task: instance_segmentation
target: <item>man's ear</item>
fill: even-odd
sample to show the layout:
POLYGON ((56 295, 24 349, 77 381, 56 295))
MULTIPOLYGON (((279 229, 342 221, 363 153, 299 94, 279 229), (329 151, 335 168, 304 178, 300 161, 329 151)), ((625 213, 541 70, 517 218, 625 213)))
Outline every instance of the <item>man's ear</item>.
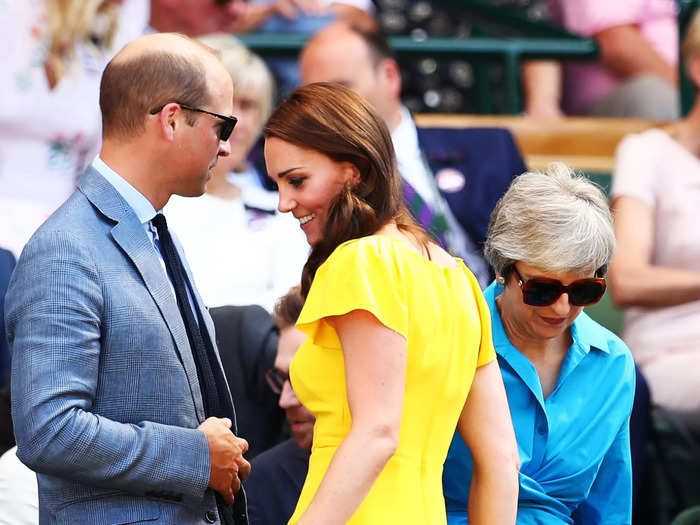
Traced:
POLYGON ((179 127, 180 123, 179 117, 181 112, 181 109, 179 105, 175 103, 170 103, 165 105, 157 115, 158 119, 158 127, 162 138, 168 141, 173 141, 176 129, 179 127))
POLYGON ((392 96, 396 97, 400 97, 402 86, 402 82, 400 69, 396 61, 392 58, 385 58, 380 62, 379 67, 380 72, 386 83, 392 96))

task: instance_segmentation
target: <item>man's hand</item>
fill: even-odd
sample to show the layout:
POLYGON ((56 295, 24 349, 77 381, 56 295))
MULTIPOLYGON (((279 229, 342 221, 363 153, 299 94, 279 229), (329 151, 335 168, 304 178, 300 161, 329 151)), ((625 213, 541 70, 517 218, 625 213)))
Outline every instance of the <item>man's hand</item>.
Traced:
POLYGON ((250 472, 250 463, 242 456, 248 449, 248 444, 246 440, 236 437, 230 430, 232 425, 231 420, 226 418, 209 417, 197 428, 205 434, 208 440, 211 466, 209 486, 220 494, 228 504, 233 504, 234 496, 240 488, 242 480, 246 478, 250 472))

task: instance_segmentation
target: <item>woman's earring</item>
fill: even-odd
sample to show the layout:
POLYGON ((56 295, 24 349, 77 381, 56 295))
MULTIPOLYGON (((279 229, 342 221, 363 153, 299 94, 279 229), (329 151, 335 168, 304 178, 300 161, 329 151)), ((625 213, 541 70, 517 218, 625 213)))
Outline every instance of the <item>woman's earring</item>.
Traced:
POLYGON ((505 284, 505 278, 502 276, 498 276, 496 279, 499 284, 505 284))

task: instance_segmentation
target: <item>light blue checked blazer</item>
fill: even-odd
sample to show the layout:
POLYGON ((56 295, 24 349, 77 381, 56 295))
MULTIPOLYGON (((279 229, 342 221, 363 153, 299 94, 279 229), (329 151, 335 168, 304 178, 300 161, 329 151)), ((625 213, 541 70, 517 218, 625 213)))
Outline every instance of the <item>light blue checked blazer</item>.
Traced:
MULTIPOLYGON (((40 524, 121 524, 137 522, 184 524, 204 523, 205 512, 217 512, 214 494, 208 487, 210 466, 206 435, 195 429, 205 417, 195 366, 183 323, 167 277, 156 252, 137 217, 118 192, 94 168, 87 169, 74 194, 36 232, 23 251, 9 287, 6 300, 6 319, 12 358, 12 406, 19 458, 38 473, 40 524)), ((211 341, 215 341, 211 319, 195 290, 195 299, 204 317, 211 341)))

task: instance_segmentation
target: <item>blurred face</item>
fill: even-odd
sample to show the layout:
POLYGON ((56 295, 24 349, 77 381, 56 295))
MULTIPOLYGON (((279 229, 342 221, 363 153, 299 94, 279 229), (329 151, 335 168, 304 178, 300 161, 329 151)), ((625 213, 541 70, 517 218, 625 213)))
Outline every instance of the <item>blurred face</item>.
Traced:
POLYGON ((244 14, 246 7, 246 0, 230 0, 226 1, 208 0, 151 0, 151 23, 156 30, 163 32, 180 32, 192 37, 210 33, 223 32, 230 32, 232 24, 244 14))
POLYGON ((322 239, 331 201, 342 191, 345 186, 359 182, 359 173, 351 163, 334 161, 325 155, 315 150, 299 147, 275 137, 271 137, 265 140, 265 157, 268 173, 277 184, 279 189, 279 203, 278 208, 280 212, 291 212, 298 221, 310 245, 314 246, 322 239))
MULTIPOLYGON (((176 166, 179 173, 176 182, 180 187, 174 193, 184 196, 197 196, 203 194, 206 183, 212 176, 212 170, 220 157, 229 156, 230 148, 228 141, 219 141, 219 134, 224 122, 216 116, 195 112, 196 122, 190 126, 184 119, 192 116, 190 110, 183 109, 181 116, 181 133, 179 137, 176 166)), ((229 76, 223 69, 209 68, 213 69, 208 76, 211 101, 199 108, 205 110, 228 116, 232 114, 233 87, 229 76)))
MULTIPOLYGON (((313 434, 314 416, 300 403, 293 390, 288 378, 284 383, 278 404, 284 410, 294 438, 300 449, 305 450, 311 450, 313 434)), ((278 347, 278 353, 275 363, 275 369, 288 377, 290 364, 296 352, 306 336, 294 326, 289 326, 281 329, 278 347)))
POLYGON ((229 140, 230 152, 228 157, 219 159, 219 167, 217 172, 228 173, 232 171, 243 171, 247 157, 255 142, 260 125, 261 116, 259 102, 252 97, 244 94, 238 95, 237 92, 233 99, 233 114, 239 119, 229 140))
MULTIPOLYGON (((546 306, 532 306, 524 303, 521 289, 517 275, 513 271, 506 281, 503 292, 500 296, 499 303, 501 313, 508 335, 515 333, 520 337, 536 341, 542 341, 560 336, 567 331, 584 307, 570 305, 568 293, 563 293, 553 304, 546 306)), ((562 284, 567 285, 579 279, 593 277, 593 271, 585 274, 572 272, 560 274, 554 274, 542 271, 519 261, 515 266, 522 277, 525 281, 537 277, 542 277, 559 280, 562 284)))
POLYGON ((398 94, 388 74, 386 61, 375 64, 364 41, 357 35, 346 29, 328 32, 328 37, 311 42, 303 52, 300 61, 300 71, 303 84, 318 82, 338 82, 353 90, 373 105, 385 121, 390 122, 398 94))

